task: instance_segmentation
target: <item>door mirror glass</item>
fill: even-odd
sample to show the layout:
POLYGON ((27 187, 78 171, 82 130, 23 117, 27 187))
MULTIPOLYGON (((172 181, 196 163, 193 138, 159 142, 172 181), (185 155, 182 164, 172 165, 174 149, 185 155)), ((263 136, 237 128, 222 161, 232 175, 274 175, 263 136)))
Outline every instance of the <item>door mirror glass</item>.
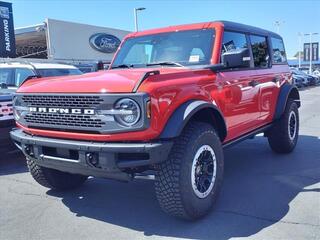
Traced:
POLYGON ((239 68, 250 67, 250 53, 248 48, 242 48, 240 49, 233 49, 226 52, 222 54, 221 58, 222 62, 226 68, 239 68))

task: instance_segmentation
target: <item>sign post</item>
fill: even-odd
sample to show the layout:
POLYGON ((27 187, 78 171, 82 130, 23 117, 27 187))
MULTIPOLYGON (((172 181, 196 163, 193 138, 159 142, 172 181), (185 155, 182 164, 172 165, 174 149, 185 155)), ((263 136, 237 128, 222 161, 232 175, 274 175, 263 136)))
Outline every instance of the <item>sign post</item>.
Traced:
POLYGON ((12 3, 9 3, 0 1, 0 57, 6 58, 7 57, 15 58, 16 56, 15 35, 14 32, 13 15, 12 10, 12 3))
POLYGON ((318 35, 318 33, 310 33, 308 34, 304 34, 305 36, 309 36, 310 38, 310 42, 304 44, 304 61, 309 61, 309 72, 311 75, 312 71, 312 61, 317 61, 319 56, 318 51, 319 53, 318 45, 319 47, 319 43, 312 43, 312 36, 314 35, 318 35))

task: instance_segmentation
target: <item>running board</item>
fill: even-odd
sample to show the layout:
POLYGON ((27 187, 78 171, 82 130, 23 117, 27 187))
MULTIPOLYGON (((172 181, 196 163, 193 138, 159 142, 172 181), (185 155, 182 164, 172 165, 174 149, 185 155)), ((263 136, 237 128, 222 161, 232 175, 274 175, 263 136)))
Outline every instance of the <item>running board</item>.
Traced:
POLYGON ((240 137, 233 140, 231 140, 227 142, 222 145, 224 149, 229 147, 233 146, 233 145, 245 140, 251 138, 260 133, 262 133, 271 128, 272 126, 272 124, 267 124, 269 125, 266 125, 253 131, 252 131, 241 136, 240 137))

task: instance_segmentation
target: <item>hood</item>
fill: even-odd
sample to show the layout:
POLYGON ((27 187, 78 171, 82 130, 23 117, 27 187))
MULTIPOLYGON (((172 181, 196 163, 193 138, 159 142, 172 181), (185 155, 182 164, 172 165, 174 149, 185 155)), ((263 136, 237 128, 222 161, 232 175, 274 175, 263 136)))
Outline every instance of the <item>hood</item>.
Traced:
POLYGON ((60 77, 41 78, 28 80, 18 89, 17 93, 89 93, 120 93, 131 92, 146 72, 150 71, 159 70, 160 74, 174 72, 181 72, 186 71, 186 69, 178 68, 144 68, 140 69, 117 69, 79 75, 60 77))

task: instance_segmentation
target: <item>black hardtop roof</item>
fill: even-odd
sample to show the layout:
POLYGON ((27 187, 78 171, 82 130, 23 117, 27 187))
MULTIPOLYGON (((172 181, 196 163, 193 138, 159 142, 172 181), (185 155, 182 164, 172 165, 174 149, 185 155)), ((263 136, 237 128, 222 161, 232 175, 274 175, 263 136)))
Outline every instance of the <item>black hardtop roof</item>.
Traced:
POLYGON ((282 38, 279 34, 266 30, 256 27, 239 23, 228 21, 218 21, 216 22, 221 22, 226 30, 237 31, 254 34, 260 35, 269 36, 282 39, 282 38))

